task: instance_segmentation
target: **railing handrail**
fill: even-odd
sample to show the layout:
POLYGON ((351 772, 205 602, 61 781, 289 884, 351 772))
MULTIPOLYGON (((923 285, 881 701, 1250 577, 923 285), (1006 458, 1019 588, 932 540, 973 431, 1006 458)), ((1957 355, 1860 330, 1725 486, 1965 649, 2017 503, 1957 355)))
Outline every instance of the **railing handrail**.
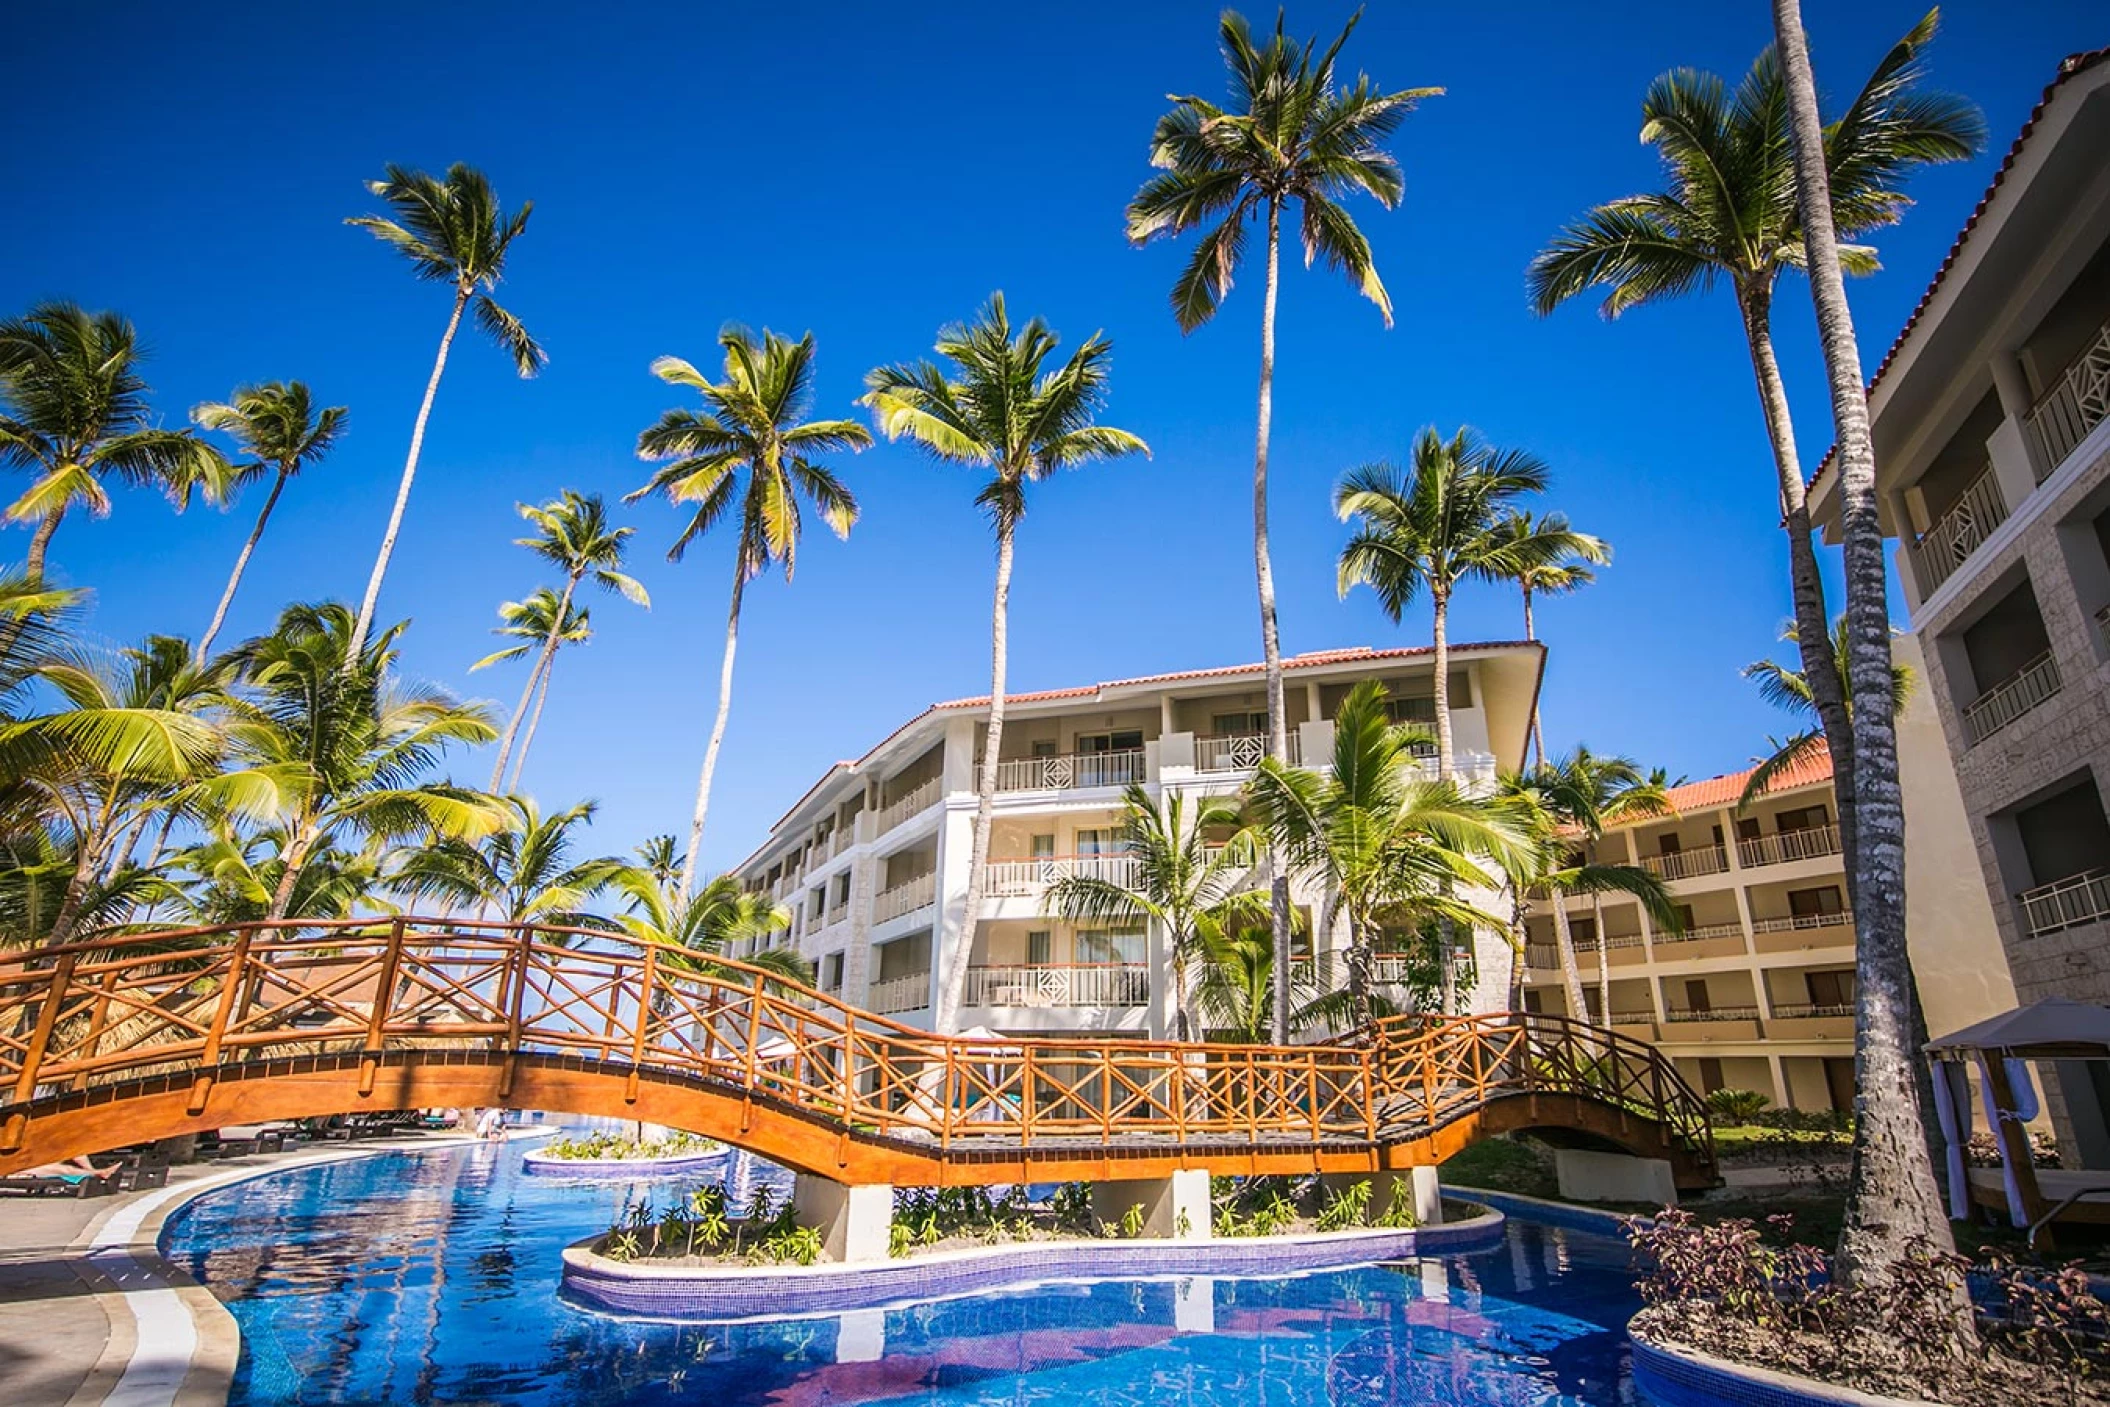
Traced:
POLYGON ((1751 866, 1767 865, 1839 854, 1840 840, 1836 824, 1827 824, 1738 839, 1738 858, 1740 864, 1751 866))
POLYGON ((1988 689, 1962 710, 1962 718, 1971 746, 1982 742, 2058 694, 2063 686, 2053 651, 2047 649, 2021 666, 2009 677, 1988 689))
POLYGON ((1652 940, 1655 946, 1668 946, 1686 942, 1704 941, 1716 938, 1733 936, 1742 937, 1746 933, 1741 922, 1733 920, 1714 924, 1693 926, 1678 932, 1658 930, 1652 940))
POLYGON ((1724 872, 1728 866, 1726 848, 1723 844, 1711 843, 1694 849, 1641 856, 1642 865, 1662 878, 1677 879, 1724 872), (1701 867, 1701 860, 1707 861, 1706 868, 1701 867))
POLYGON ((1851 1002, 1833 1003, 1808 1003, 1775 1003, 1772 1014, 1775 1019, 1793 1019, 1824 1018, 1856 1015, 1857 1005, 1851 1002))
POLYGON ((2024 917, 2032 937, 2110 917, 2110 869, 2096 868, 2020 892, 2017 897, 2024 910, 2024 917))
POLYGON ((1752 920, 1753 933, 1766 933, 1807 930, 1853 924, 1853 913, 1849 908, 1836 911, 1823 913, 1752 920))
POLYGON ((1664 1019, 1668 1022, 1694 1022, 1758 1020, 1761 1014, 1760 1009, 1755 1005, 1700 1008, 1683 1008, 1667 1007, 1664 1019))

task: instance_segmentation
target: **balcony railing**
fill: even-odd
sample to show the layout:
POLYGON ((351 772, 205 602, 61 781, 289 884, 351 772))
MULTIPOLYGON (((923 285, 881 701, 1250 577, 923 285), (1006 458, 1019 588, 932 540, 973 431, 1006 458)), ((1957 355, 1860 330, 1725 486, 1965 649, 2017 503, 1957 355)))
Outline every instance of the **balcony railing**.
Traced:
POLYGON ((1704 1009, 1692 1008, 1669 1008, 1665 1020, 1672 1022, 1699 1022, 1754 1021, 1760 1017, 1759 1009, 1755 1006, 1712 1007, 1704 1009))
POLYGON ((827 910, 819 926, 824 929, 847 921, 850 915, 848 903, 844 901, 827 910))
POLYGON ((1728 868, 1726 852, 1722 846, 1717 845, 1694 850, 1644 856, 1641 861, 1644 867, 1662 878, 1674 880, 1723 872, 1728 868))
POLYGON ((1052 790, 1120 786, 1146 779, 1146 754, 1141 748, 1117 751, 1062 754, 1000 761, 998 765, 997 790, 1001 792, 1052 790))
POLYGON ((878 1014, 898 1014, 926 1009, 930 1006, 931 972, 925 971, 872 983, 868 989, 866 1007, 878 1014))
POLYGON ((2110 918, 2110 870, 2096 869, 2029 890, 2019 895, 2030 936, 2041 936, 2069 928, 2110 918))
POLYGON ((2094 427, 2110 416, 2110 324, 2106 324, 2030 412, 2028 424, 2038 452, 2039 483, 2057 469, 2094 427))
POLYGON ((1852 911, 1842 911, 1753 920, 1752 931, 1758 934, 1812 930, 1853 925, 1852 911))
POLYGON ((938 800, 941 789, 941 779, 931 777, 878 812, 877 833, 883 834, 927 809, 938 800))
POLYGON ((1560 966, 1559 950, 1557 944, 1532 943, 1527 945, 1525 955, 1525 963, 1526 967, 1551 969, 1560 966))
POLYGON ((1629 1025, 1650 1025, 1656 1020, 1655 1013, 1650 1009, 1615 1010, 1611 1014, 1609 1024, 1616 1026, 1629 1025))
POLYGON ((932 904, 935 898, 935 871, 928 871, 881 891, 874 899, 873 921, 877 923, 900 917, 932 904))
POLYGON ((1658 932, 1653 939, 1653 946, 1660 949, 1681 944, 1730 937, 1742 937, 1745 931, 1739 922, 1720 923, 1690 927, 1679 933, 1658 932))
POLYGON ((1753 867, 1802 860, 1838 854, 1840 849, 1838 832, 1834 826, 1826 825, 1738 840, 1738 858, 1742 866, 1753 867))
MULTIPOLYGON (((1268 754, 1268 740, 1265 734, 1226 734, 1222 735, 1197 735, 1194 740, 1195 769, 1200 772, 1252 771, 1268 754)), ((1301 765, 1300 735, 1292 730, 1286 737, 1287 761, 1292 765, 1301 765)))
POLYGON ((1805 1003, 1775 1004, 1772 1013, 1775 1019, 1830 1018, 1851 1017, 1857 1013, 1855 1003, 1805 1003))
POLYGON ((2052 652, 2046 651, 2021 668, 2015 675, 1986 692, 1963 710, 1962 719, 1971 745, 1980 743, 2058 694, 2061 687, 2061 679, 2052 652))
POLYGON ((2095 612, 2094 620, 2100 641, 2104 650, 2110 653, 2110 605, 2106 605, 2095 612))
POLYGON ((1114 854, 1096 854, 995 859, 989 860, 986 887, 992 897, 1021 897, 1039 893, 1049 885, 1072 876, 1083 876, 1126 887, 1135 885, 1139 874, 1139 861, 1133 856, 1114 854))
POLYGON ((2009 511, 1991 466, 1987 466, 1932 526, 1915 540, 1913 551, 1924 593, 1930 594, 1953 574, 2006 518, 2009 511))
POLYGON ((1579 954, 1595 954, 1601 945, 1608 951, 1643 947, 1644 939, 1639 932, 1631 934, 1609 934, 1601 940, 1594 937, 1579 937, 1574 940, 1575 951, 1579 954))
POLYGON ((1150 968, 1133 964, 1031 964, 1027 965, 977 966, 969 968, 963 1006, 993 1007, 1098 1008, 1146 1006, 1150 998, 1150 968))

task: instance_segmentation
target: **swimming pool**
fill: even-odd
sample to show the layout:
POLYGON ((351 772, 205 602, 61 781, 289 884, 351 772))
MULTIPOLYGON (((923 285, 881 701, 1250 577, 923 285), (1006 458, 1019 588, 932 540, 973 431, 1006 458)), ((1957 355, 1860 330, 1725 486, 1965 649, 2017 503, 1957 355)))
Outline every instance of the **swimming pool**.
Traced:
MULTIPOLYGON (((244 1334, 234 1407, 303 1403, 469 1403, 500 1407, 637 1407, 911 1403, 1297 1407, 1580 1407, 1632 1403, 1623 1324, 1636 1308, 1621 1241, 1511 1220, 1504 1244, 1490 1251, 1265 1280, 1198 1277, 1058 1283, 825 1318, 715 1325, 626 1323, 572 1307, 555 1290, 561 1247, 604 1226, 644 1184, 555 1182, 522 1175, 517 1144, 383 1155, 278 1174, 205 1195, 171 1218, 163 1249, 226 1302, 244 1334)), ((729 1174, 736 1193, 783 1175, 740 1155, 729 1174)))

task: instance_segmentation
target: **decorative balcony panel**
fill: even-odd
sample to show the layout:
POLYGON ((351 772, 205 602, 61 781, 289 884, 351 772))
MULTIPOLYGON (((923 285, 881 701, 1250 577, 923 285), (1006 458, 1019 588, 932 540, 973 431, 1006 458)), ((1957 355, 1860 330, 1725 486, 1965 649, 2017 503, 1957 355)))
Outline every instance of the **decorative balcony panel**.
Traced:
POLYGON ((893 1015, 923 1010, 930 1006, 931 972, 923 971, 873 983, 869 986, 865 1005, 876 1014, 893 1015))
POLYGON ((1141 749, 1063 754, 999 761, 997 785, 998 792, 1041 791, 1123 786, 1145 780, 1147 774, 1146 753, 1141 749))
MULTIPOLYGON (((1198 772, 1231 772, 1252 771, 1268 754, 1268 738, 1261 734, 1229 734, 1225 735, 1197 735, 1194 740, 1195 767, 1198 772)), ((1286 735, 1287 761, 1293 765, 1301 765, 1301 740, 1298 732, 1292 731, 1286 735)))
POLYGON ((934 776, 880 810, 878 815, 877 832, 883 834, 934 805, 940 796, 941 780, 934 776))
POLYGON ((1836 827, 1827 825, 1738 840, 1738 862, 1745 867, 1757 867, 1840 854, 1840 841, 1836 827))
POLYGON ((1048 1008, 1115 1008, 1147 1005, 1150 999, 1150 968, 1133 964, 1037 964, 970 967, 963 1005, 975 1007, 1048 1008))
POLYGON ((1912 550, 1924 594, 1930 594, 1952 575, 2007 517, 2009 511, 1992 468, 1989 464, 1932 526, 1915 540, 1912 550))
POLYGON ((2062 685, 2054 656, 2048 651, 2030 662, 2007 680, 1989 690, 1962 711, 1962 719, 1970 744, 1975 746, 2058 694, 2062 685))
POLYGON ((1098 854, 1009 858, 993 858, 988 862, 986 884, 988 894, 995 898, 1029 897, 1041 893, 1050 885, 1074 875, 1098 879, 1125 887, 1133 886, 1139 879, 1139 862, 1132 856, 1116 854, 1098 854))
POLYGON ((1643 866, 1660 877, 1669 880, 1689 878, 1724 872, 1729 867, 1726 852, 1722 846, 1709 846, 1704 848, 1673 853, 1643 856, 1641 862, 1643 866))
POLYGON ((935 871, 926 872, 882 891, 874 898, 873 921, 878 923, 897 918, 933 904, 935 897, 935 871))
POLYGON ((2051 475, 2098 424, 2110 416, 2110 324, 2106 324, 2092 341, 2054 383, 2030 413, 2027 423, 2038 453, 2039 482, 2051 475))

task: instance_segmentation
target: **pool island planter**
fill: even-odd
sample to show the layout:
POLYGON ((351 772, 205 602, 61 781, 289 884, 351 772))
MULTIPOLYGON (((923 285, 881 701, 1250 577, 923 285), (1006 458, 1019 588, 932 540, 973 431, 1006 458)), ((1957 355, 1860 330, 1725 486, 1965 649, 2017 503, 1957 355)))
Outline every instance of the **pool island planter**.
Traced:
POLYGON ((523 1155, 523 1167, 526 1172, 539 1176, 588 1179, 630 1179, 690 1175, 717 1170, 729 1159, 730 1149, 719 1146, 711 1149, 649 1158, 603 1159, 562 1157, 543 1150, 532 1150, 523 1155))
POLYGON ((671 1266, 646 1260, 614 1261, 592 1250, 600 1235, 574 1244, 563 1252, 562 1286, 567 1296, 583 1308, 628 1317, 678 1321, 837 1313, 1054 1280, 1186 1276, 1242 1277, 1290 1274, 1425 1254, 1444 1254, 1486 1249, 1501 1243, 1506 1218, 1500 1212, 1481 1207, 1476 1215, 1418 1228, 1357 1230, 1264 1237, 1117 1240, 1101 1239, 1026 1242, 917 1254, 895 1259, 798 1265, 671 1266))
POLYGON ((1628 1327, 1633 1380, 1642 1400, 1652 1407, 1715 1407, 1731 1403, 1738 1407, 1940 1407, 1923 1399, 1881 1395, 1719 1358, 1686 1345, 1653 1337, 1630 1323, 1628 1327))

